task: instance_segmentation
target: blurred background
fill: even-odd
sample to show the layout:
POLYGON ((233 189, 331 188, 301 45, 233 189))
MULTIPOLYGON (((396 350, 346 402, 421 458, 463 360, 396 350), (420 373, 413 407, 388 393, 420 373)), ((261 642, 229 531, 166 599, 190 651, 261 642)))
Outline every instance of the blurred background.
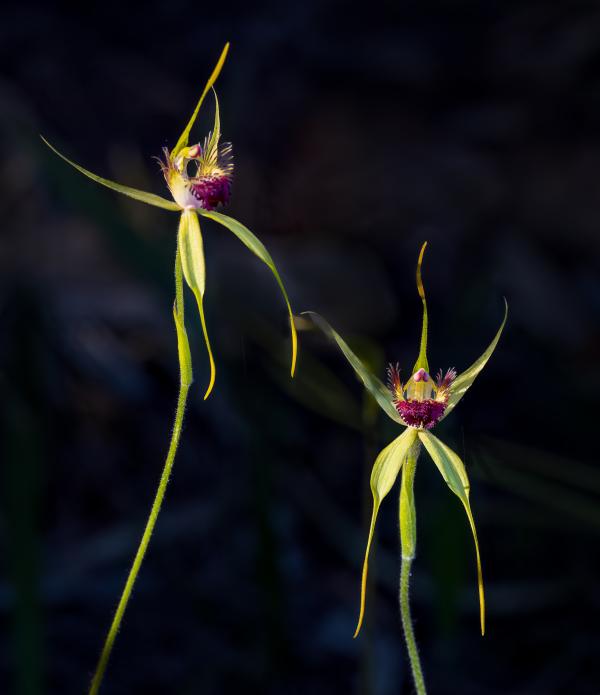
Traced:
MULTIPOLYGON (((85 693, 157 486, 172 425, 178 382, 176 341, 171 314, 177 215, 124 199, 82 177, 43 146, 40 132, 70 157, 101 175, 166 196, 154 155, 175 143, 226 40, 233 46, 218 85, 224 137, 234 143, 236 170, 230 213, 250 228, 268 245, 296 310, 319 310, 383 378, 387 361, 399 361, 407 375, 419 349, 420 305, 413 278, 420 244, 428 239, 424 276, 430 307, 430 366, 465 368, 485 349, 501 321, 504 295, 511 306, 507 328, 489 365, 438 434, 464 457, 471 480, 487 588, 488 634, 480 638, 473 547, 464 512, 427 457, 421 458, 416 484, 419 543, 413 578, 413 613, 431 694, 598 695, 600 472, 597 466, 597 394, 600 387, 600 8, 596 3, 485 2, 374 2, 359 8, 333 1, 202 4, 183 1, 70 5, 9 0, 0 12, 0 429, 0 693, 23 695, 85 693)), ((203 223, 207 261, 206 313, 217 362, 217 389, 204 404, 207 360, 192 302, 187 313, 196 380, 168 495, 107 673, 105 695, 222 693, 383 695, 412 692, 397 610, 399 551, 395 491, 382 506, 370 579, 366 630, 353 641, 370 499, 368 476, 376 454, 394 435, 393 423, 384 423, 338 350, 315 332, 301 333, 297 379, 289 380, 289 340, 285 308, 270 272, 225 229, 203 223)), ((194 133, 201 139, 213 120, 208 101, 194 133)))

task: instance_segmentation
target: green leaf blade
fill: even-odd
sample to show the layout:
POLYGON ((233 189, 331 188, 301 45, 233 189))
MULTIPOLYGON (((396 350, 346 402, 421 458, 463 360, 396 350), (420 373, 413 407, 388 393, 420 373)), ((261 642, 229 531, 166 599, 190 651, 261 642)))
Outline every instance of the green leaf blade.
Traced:
POLYGON ((88 170, 71 160, 61 153, 42 136, 40 136, 43 142, 56 154, 62 159, 81 173, 95 182, 121 194, 144 203, 157 207, 171 211, 177 211, 181 210, 180 206, 176 203, 161 197, 161 196, 123 185, 105 178, 99 176, 88 170))

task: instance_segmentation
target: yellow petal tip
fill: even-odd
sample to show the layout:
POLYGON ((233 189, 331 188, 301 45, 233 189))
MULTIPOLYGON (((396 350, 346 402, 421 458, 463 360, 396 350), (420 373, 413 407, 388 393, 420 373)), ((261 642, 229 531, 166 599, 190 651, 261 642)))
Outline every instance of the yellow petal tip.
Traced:
POLYGON ((291 378, 294 378, 296 368, 298 347, 297 334, 296 328, 294 322, 294 318, 292 315, 290 319, 291 325, 292 348, 291 371, 291 378))
POLYGON ((203 398, 206 401, 210 395, 213 390, 215 382, 216 376, 216 371, 214 363, 211 357, 210 364, 210 378, 208 386, 203 398))

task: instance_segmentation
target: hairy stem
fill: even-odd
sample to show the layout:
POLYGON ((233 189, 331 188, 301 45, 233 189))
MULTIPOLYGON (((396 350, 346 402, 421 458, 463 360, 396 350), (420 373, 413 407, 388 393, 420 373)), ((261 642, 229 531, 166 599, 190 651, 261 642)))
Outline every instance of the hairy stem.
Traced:
POLYGON ((416 519, 413 488, 414 484, 414 477, 420 448, 417 444, 409 453, 402 469, 402 477, 399 508, 401 544, 402 552, 399 597, 400 613, 414 684, 418 695, 426 695, 426 689, 412 622, 409 599, 409 582, 412 563, 415 556, 416 544, 416 519))
MULTIPOLYGON (((158 487, 143 534, 126 582, 100 656, 90 688, 89 695, 96 695, 99 691, 115 641, 120 626, 135 583, 159 515, 179 443, 188 393, 191 381, 182 367, 180 385, 173 430, 167 455, 158 487)), ((179 315, 183 321, 183 288, 180 256, 178 248, 175 265, 176 309, 179 315)))

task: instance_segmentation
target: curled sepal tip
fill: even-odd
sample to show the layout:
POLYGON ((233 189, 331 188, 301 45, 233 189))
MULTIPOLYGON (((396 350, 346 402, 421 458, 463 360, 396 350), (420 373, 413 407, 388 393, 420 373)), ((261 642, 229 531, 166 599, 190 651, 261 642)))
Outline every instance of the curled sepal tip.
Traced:
POLYGON ((359 616, 354 636, 356 639, 361 629, 364 617, 366 600, 366 589, 368 570, 368 560, 378 513, 381 502, 392 488, 408 452, 416 439, 417 431, 412 428, 407 428, 404 432, 380 452, 374 464, 371 476, 371 489, 373 497, 373 508, 372 515, 362 571, 360 605, 359 616))
POLYGON ((207 82, 199 100, 195 108, 189 121, 172 151, 170 156, 173 158, 179 153, 181 149, 187 146, 189 138, 190 132, 198 115, 200 108, 207 94, 218 78, 226 59, 230 44, 227 42, 221 53, 216 65, 207 82))
POLYGON ((427 241, 425 241, 421 248, 417 264, 416 277, 417 290, 422 301, 423 308, 422 329, 420 343, 420 348, 418 357, 413 368, 413 373, 416 373, 419 369, 423 369, 429 373, 429 367, 427 357, 428 323, 428 313, 424 286, 422 280, 422 266, 424 254, 427 246, 427 241))
POLYGON ((178 235, 178 244, 184 276, 188 285, 194 294, 197 302, 203 334, 210 364, 210 374, 209 383, 204 396, 204 401, 208 398, 214 386, 216 375, 216 369, 206 324, 203 303, 203 298, 205 290, 205 263, 202 237, 197 214, 192 210, 184 210, 181 216, 178 235))
POLYGON ((214 220, 228 229, 253 253, 269 267, 279 287, 284 299, 287 309, 289 317, 292 347, 291 366, 291 376, 294 376, 296 367, 298 347, 297 332, 295 327, 293 314, 287 292, 271 256, 262 242, 246 227, 235 219, 224 214, 213 211, 207 211, 199 210, 198 212, 204 217, 214 220))
POLYGON ((462 460, 454 451, 429 432, 421 430, 418 434, 420 440, 423 444, 449 487, 460 500, 464 506, 472 533, 474 541, 476 556, 479 600, 480 606, 480 623, 482 637, 485 632, 485 601, 481 562, 477 535, 474 520, 470 506, 469 497, 470 484, 462 460))

